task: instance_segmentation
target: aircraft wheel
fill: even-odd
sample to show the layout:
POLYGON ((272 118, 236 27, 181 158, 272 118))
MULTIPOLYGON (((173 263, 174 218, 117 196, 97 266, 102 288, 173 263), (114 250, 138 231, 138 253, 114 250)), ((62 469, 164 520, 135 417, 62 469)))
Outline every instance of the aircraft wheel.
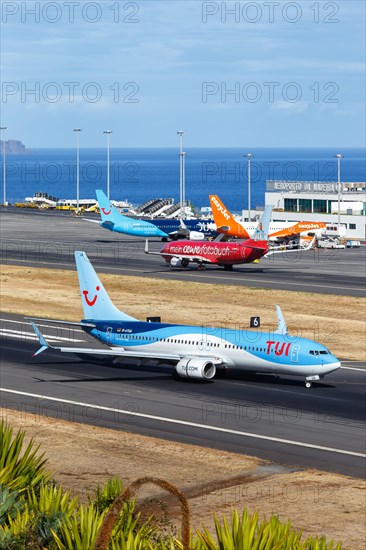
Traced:
POLYGON ((306 388, 310 388, 312 385, 311 381, 305 381, 305 384, 306 388))
POLYGON ((224 270, 228 270, 229 271, 233 270, 233 265, 231 264, 228 264, 224 265, 224 270))
POLYGON ((185 259, 182 259, 181 262, 182 267, 187 268, 189 264, 189 260, 185 259))

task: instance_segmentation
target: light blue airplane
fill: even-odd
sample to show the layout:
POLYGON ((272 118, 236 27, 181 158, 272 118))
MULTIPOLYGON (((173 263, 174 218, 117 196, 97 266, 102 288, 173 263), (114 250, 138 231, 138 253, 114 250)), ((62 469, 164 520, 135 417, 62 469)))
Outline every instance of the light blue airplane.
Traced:
MULTIPOLYGON (((150 322, 142 322, 121 311, 114 306, 85 252, 77 251, 75 255, 84 315, 85 319, 78 323, 62 322, 67 324, 80 326, 87 333, 109 347, 103 349, 63 347, 54 347, 60 352, 106 356, 118 359, 138 359, 172 364, 176 375, 182 378, 208 380, 214 377, 217 369, 237 369, 243 371, 281 375, 293 375, 304 379, 306 387, 310 387, 313 382, 340 368, 341 363, 326 347, 311 340, 289 335, 281 309, 277 305, 278 329, 272 332, 234 330, 227 327, 196 326, 150 322)), ((41 344, 41 348, 33 355, 37 355, 51 347, 45 339, 36 324, 31 322, 41 344)))
POLYGON ((111 231, 131 235, 145 237, 158 237, 166 241, 170 239, 174 240, 178 238, 188 238, 192 240, 201 240, 205 238, 205 235, 214 235, 216 227, 213 221, 191 220, 181 220, 164 218, 154 219, 150 221, 129 217, 122 214, 115 208, 102 190, 96 190, 96 194, 102 220, 100 221, 84 218, 85 221, 97 223, 102 227, 111 231))

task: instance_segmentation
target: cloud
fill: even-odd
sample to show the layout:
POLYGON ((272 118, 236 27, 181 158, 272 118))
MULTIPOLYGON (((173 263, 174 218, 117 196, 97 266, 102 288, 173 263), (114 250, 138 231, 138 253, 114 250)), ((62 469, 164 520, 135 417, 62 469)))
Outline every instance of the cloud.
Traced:
POLYGON ((303 113, 307 111, 310 102, 304 101, 292 102, 281 100, 278 101, 274 101, 271 106, 271 110, 278 111, 287 112, 292 114, 294 113, 298 114, 299 113, 303 113))

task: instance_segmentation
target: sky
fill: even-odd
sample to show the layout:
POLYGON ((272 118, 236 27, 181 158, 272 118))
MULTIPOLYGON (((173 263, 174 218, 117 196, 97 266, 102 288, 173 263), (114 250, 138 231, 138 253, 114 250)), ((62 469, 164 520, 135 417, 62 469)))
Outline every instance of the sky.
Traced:
POLYGON ((177 0, 23 1, 1 1, 1 126, 7 126, 6 139, 19 139, 28 147, 74 147, 75 141, 74 128, 81 128, 80 143, 85 147, 105 147, 104 130, 111 128, 110 147, 178 147, 177 130, 185 130, 185 147, 365 147, 365 4, 362 0, 222 2, 191 0, 177 0))

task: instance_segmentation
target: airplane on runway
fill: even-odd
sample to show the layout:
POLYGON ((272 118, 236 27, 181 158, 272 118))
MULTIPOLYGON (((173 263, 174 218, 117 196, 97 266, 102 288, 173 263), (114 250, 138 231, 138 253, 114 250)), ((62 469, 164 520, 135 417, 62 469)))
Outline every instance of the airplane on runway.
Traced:
MULTIPOLYGON (((160 252, 155 252, 149 251, 148 239, 146 240, 145 247, 145 254, 161 255, 170 267, 188 267, 190 263, 196 263, 200 268, 206 264, 215 264, 224 267, 225 270, 232 270, 234 265, 256 262, 264 256, 268 256, 277 253, 284 253, 283 249, 269 247, 268 234, 272 207, 268 206, 265 210, 259 222, 257 222, 257 229, 252 238, 249 238, 243 241, 228 241, 226 242, 218 240, 210 241, 205 240, 198 243, 193 243, 186 240, 166 244, 160 252)), ((314 241, 313 240, 303 251, 309 250, 312 246, 314 241)), ((298 250, 288 250, 287 253, 292 252, 298 253, 298 250)))
MULTIPOLYGON (((256 222, 240 222, 236 220, 217 195, 209 195, 210 202, 215 223, 217 228, 217 232, 227 235, 247 239, 252 237, 256 229, 256 222)), ((269 240, 274 241, 286 241, 300 236, 304 240, 310 241, 314 235, 320 238, 327 225, 323 222, 312 222, 302 221, 297 223, 287 222, 271 222, 269 228, 269 240)))
POLYGON ((122 214, 113 205, 102 190, 96 190, 96 194, 102 220, 100 222, 89 218, 84 218, 85 221, 97 223, 102 227, 111 231, 130 235, 146 237, 158 237, 165 241, 169 239, 189 238, 191 240, 203 240, 206 235, 211 235, 216 234, 214 223, 208 220, 203 221, 195 219, 183 220, 164 218, 146 220, 129 217, 122 214))
POLYGON ((258 225, 258 227, 253 239, 248 239, 244 241, 225 242, 219 241, 202 241, 198 243, 194 243, 185 240, 174 243, 167 243, 160 252, 150 252, 148 248, 148 240, 146 240, 145 249, 145 253, 152 254, 161 255, 171 267, 188 267, 189 263, 196 263, 200 266, 207 264, 216 264, 223 267, 227 270, 232 270, 234 264, 250 263, 258 260, 265 255, 269 251, 268 238, 268 230, 272 207, 267 207, 258 225))
POLYGON ((85 252, 77 251, 75 257, 85 320, 78 323, 64 321, 60 323, 82 327, 85 332, 106 345, 103 349, 98 348, 56 347, 50 346, 34 322, 43 320, 33 318, 32 325, 41 345, 34 357, 50 348, 66 353, 73 353, 84 358, 89 354, 110 357, 117 361, 125 359, 138 359, 143 363, 151 361, 172 364, 176 377, 201 380, 210 380, 215 376, 217 367, 225 370, 235 369, 257 373, 268 373, 276 375, 292 375, 304 378, 306 387, 311 387, 313 381, 321 379, 327 374, 340 368, 341 363, 325 346, 308 339, 289 335, 285 320, 279 306, 277 308, 278 325, 277 330, 270 332, 262 332, 258 327, 255 331, 237 330, 226 327, 196 326, 140 321, 121 311, 114 306, 85 252))

